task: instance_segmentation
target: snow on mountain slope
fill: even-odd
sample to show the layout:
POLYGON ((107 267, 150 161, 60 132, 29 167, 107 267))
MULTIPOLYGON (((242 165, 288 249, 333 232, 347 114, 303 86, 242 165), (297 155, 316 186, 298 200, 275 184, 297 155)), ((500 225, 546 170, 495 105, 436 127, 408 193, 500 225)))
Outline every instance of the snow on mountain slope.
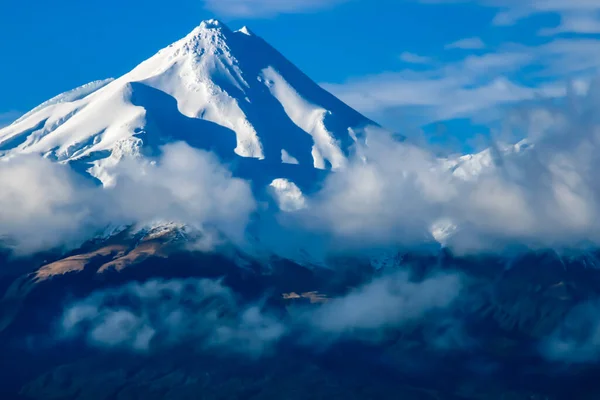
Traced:
POLYGON ((335 169, 343 167, 355 141, 361 140, 361 129, 373 123, 318 86, 264 41, 246 29, 234 32, 219 21, 204 21, 184 38, 169 46, 118 79, 91 83, 48 101, 0 131, 0 157, 9 157, 16 154, 35 153, 62 162, 78 163, 106 185, 112 180, 106 168, 117 163, 125 155, 135 156, 155 153, 160 145, 181 139, 193 146, 212 150, 225 159, 234 155, 311 166, 321 169, 335 169))
POLYGON ((16 120, 12 124, 16 124, 26 119, 37 112, 56 104, 67 102, 72 102, 80 99, 100 89, 114 80, 115 79, 110 78, 104 80, 94 81, 67 92, 61 94, 51 99, 46 101, 33 109, 16 120))
POLYGON ((483 172, 495 168, 499 162, 499 158, 519 156, 528 153, 526 152, 534 147, 525 139, 515 144, 502 146, 499 149, 497 145, 473 154, 467 154, 460 156, 441 160, 442 167, 450 170, 458 178, 466 180, 476 180, 479 175, 483 172))

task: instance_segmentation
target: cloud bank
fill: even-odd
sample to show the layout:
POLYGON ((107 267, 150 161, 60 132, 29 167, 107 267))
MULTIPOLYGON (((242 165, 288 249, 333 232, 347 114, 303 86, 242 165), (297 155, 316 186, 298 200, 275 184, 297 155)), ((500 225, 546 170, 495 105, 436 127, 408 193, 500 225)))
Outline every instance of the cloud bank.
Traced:
POLYGON ((362 338, 375 339, 379 336, 374 333, 387 328, 398 328, 405 324, 421 320, 430 313, 448 308, 459 295, 462 287, 462 282, 460 276, 447 274, 432 276, 418 282, 412 281, 406 272, 400 272, 378 278, 340 298, 334 299, 316 310, 310 317, 310 323, 317 330, 327 334, 356 336, 362 338))
POLYGON ((344 251, 382 246, 400 246, 413 247, 439 239, 440 231, 454 231, 441 242, 459 252, 497 251, 513 246, 524 246, 530 248, 561 248, 600 245, 600 227, 596 222, 600 214, 600 187, 595 172, 600 166, 600 121, 596 110, 600 108, 598 84, 593 84, 585 95, 573 94, 566 103, 542 103, 518 110, 513 117, 514 131, 527 132, 527 139, 516 145, 494 143, 482 153, 457 159, 440 159, 431 151, 406 141, 398 141, 379 131, 372 132, 367 136, 368 144, 346 170, 329 176, 322 189, 308 200, 308 207, 295 213, 293 217, 302 228, 332 237, 344 251))
POLYGON ((254 355, 259 355, 284 334, 286 328, 272 317, 264 314, 258 305, 244 306, 232 291, 218 281, 196 279, 163 281, 155 280, 142 284, 134 283, 114 289, 97 292, 67 308, 63 314, 60 330, 65 337, 82 337, 91 345, 105 348, 116 347, 143 352, 191 341, 203 349, 215 348, 254 355))
POLYGON ((31 156, 0 162, 0 187, 0 237, 23 253, 47 249, 77 240, 78 236, 89 229, 97 228, 96 219, 103 220, 104 211, 94 195, 94 187, 76 175, 70 168, 39 157, 31 156), (94 214, 95 208, 101 214, 94 214))
POLYGON ((257 208, 249 182, 233 177, 231 173, 213 153, 193 148, 182 142, 162 146, 162 155, 153 164, 137 160, 129 160, 118 166, 115 172, 118 177, 115 186, 107 191, 118 218, 122 220, 130 219, 136 222, 152 221, 157 218, 161 220, 181 222, 199 230, 209 226, 216 228, 231 240, 242 241, 245 229, 251 214, 257 208))
MULTIPOLYGON (((509 121, 516 135, 525 132, 528 139, 516 145, 491 142, 490 147, 480 154, 459 158, 441 158, 429 148, 406 141, 400 141, 379 129, 367 132, 367 146, 357 147, 357 154, 344 170, 330 174, 317 192, 302 197, 302 207, 281 214, 278 223, 269 228, 281 241, 300 237, 339 252, 367 251, 385 248, 414 247, 443 244, 458 252, 500 251, 515 246, 530 248, 575 248, 600 245, 600 227, 596 222, 600 214, 600 188, 594 172, 600 167, 600 120, 596 111, 600 106, 600 86, 594 82, 582 94, 575 88, 566 103, 541 102, 517 110, 509 121)), ((194 149, 181 142, 162 147, 162 153, 155 161, 125 160, 114 171, 118 178, 114 187, 103 189, 85 181, 67 167, 39 158, 17 158, 0 163, 0 183, 5 190, 0 194, 0 236, 11 241, 17 252, 32 252, 82 240, 111 224, 119 225, 163 221, 181 222, 200 231, 214 229, 236 243, 244 243, 247 225, 261 223, 260 219, 251 223, 251 216, 258 207, 249 183, 233 176, 212 153, 194 149)))
POLYGON ((200 349, 215 349, 256 357, 272 351, 279 341, 286 337, 305 345, 326 344, 343 337, 375 343, 384 337, 380 333, 387 329, 398 329, 410 323, 419 323, 430 314, 448 309, 458 297, 462 288, 462 278, 457 275, 437 275, 414 281, 405 272, 382 276, 323 305, 301 308, 284 319, 258 304, 245 302, 220 281, 205 279, 167 280, 152 280, 143 284, 135 283, 96 292, 69 305, 64 311, 58 327, 61 339, 83 338, 90 346, 105 348, 119 348, 137 352, 147 352, 191 342, 200 349))
POLYGON ((19 157, 0 162, 0 185, 3 189, 0 193, 0 237, 19 254, 51 249, 55 247, 71 246, 88 239, 109 225, 114 226, 136 224, 146 224, 158 221, 181 222, 197 229, 214 228, 232 240, 242 240, 247 222, 256 205, 249 183, 233 177, 212 153, 194 149, 182 142, 163 146, 161 156, 151 162, 140 160, 126 160, 114 171, 118 177, 114 187, 104 189, 85 180, 69 167, 35 156, 19 157))

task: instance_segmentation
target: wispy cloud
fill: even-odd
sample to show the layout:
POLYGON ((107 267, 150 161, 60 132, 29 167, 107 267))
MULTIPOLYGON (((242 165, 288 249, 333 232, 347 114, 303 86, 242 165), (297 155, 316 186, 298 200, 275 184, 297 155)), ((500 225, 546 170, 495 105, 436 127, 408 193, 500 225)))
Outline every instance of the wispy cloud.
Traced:
POLYGON ((357 109, 378 119, 383 113, 395 110, 400 113, 403 109, 420 110, 424 123, 459 117, 476 117, 478 113, 491 110, 500 106, 514 104, 543 97, 563 97, 566 93, 566 86, 569 81, 586 80, 600 70, 600 41, 592 39, 558 39, 539 46, 530 46, 519 44, 506 44, 493 51, 478 55, 470 54, 460 60, 442 64, 432 64, 427 68, 413 69, 409 68, 396 72, 389 72, 352 79, 342 84, 323 84, 326 88, 357 109))
POLYGON ((343 297, 334 299, 310 314, 310 324, 320 331, 328 334, 339 335, 349 334, 364 338, 376 340, 378 336, 373 333, 386 328, 394 328, 425 318, 427 314, 448 308, 458 297, 462 287, 460 275, 452 274, 431 276, 420 282, 412 282, 406 271, 378 278, 343 297))
POLYGON ((279 14, 292 14, 313 12, 331 7, 348 1, 350 0, 204 0, 206 8, 220 15, 235 17, 256 18, 273 16, 279 14))
POLYGON ((95 292, 88 297, 72 304, 65 310, 60 323, 60 333, 64 338, 83 337, 91 345, 101 347, 116 347, 142 352, 191 340, 201 348, 217 348, 221 351, 229 351, 257 356, 264 352, 285 333, 284 325, 271 316, 264 313, 258 305, 244 305, 233 291, 219 281, 196 279, 182 280, 154 280, 142 284, 134 283, 108 290, 95 292))
POLYGON ((447 49, 453 49, 474 50, 481 49, 485 48, 485 44, 480 37, 473 37, 471 38, 465 38, 449 44, 444 47, 447 49))
POLYGON ((406 63, 411 64, 427 64, 429 63, 433 60, 429 57, 424 56, 408 52, 404 52, 399 56, 400 60, 406 63))
POLYGON ((435 55, 435 62, 416 54, 404 53, 401 58, 405 61, 404 69, 371 74, 348 79, 344 82, 324 83, 325 87, 354 107, 386 125, 398 130, 405 119, 410 119, 412 124, 424 124, 445 119, 458 118, 480 119, 484 113, 487 121, 502 114, 502 108, 543 97, 563 97, 566 93, 565 87, 570 84, 580 88, 586 85, 585 81, 600 71, 600 40, 588 34, 600 34, 600 2, 592 0, 414 0, 430 6, 466 3, 495 10, 496 14, 488 29, 494 32, 494 41, 484 41, 488 32, 484 31, 477 35, 439 46, 445 51, 435 55), (554 26, 542 25, 527 36, 513 34, 504 44, 501 40, 511 25, 537 14, 553 15, 558 24, 554 26), (465 57, 457 60, 457 54, 465 57), (499 25, 506 27, 498 31, 499 25))
POLYGON ((505 76, 528 64, 530 56, 526 53, 491 53, 480 56, 470 56, 458 62, 422 71, 406 70, 395 73, 387 73, 351 80, 343 84, 325 84, 326 88, 354 107, 364 112, 374 114, 395 108, 410 107, 422 108, 429 121, 451 118, 472 113, 501 104, 531 99, 546 89, 532 88, 512 82, 505 76))
MULTIPOLYGON (((522 20, 537 14, 550 13, 559 15, 562 18, 568 18, 574 14, 582 15, 586 15, 590 18, 595 18, 599 16, 591 17, 590 13, 600 11, 600 4, 594 0, 531 0, 527 1, 517 0, 421 0, 422 3, 431 4, 442 4, 467 3, 496 9, 497 13, 492 21, 494 25, 505 26, 513 25, 522 20)), ((566 26, 570 25, 574 32, 586 32, 582 30, 577 29, 577 24, 572 24, 567 23, 566 26)))
POLYGON ((256 357, 268 353, 283 337, 291 337, 302 345, 319 345, 345 337, 372 342, 382 340, 387 329, 398 329, 412 323, 424 324, 431 313, 448 311, 459 296, 463 285, 462 276, 455 274, 443 274, 414 279, 405 271, 382 276, 320 306, 295 308, 285 317, 272 312, 266 307, 254 301, 248 301, 220 281, 192 278, 184 280, 152 280, 145 283, 133 283, 110 289, 97 291, 82 299, 73 302, 65 308, 58 324, 58 336, 62 339, 82 338, 91 346, 103 348, 117 348, 137 352, 146 352, 188 342, 199 349, 217 349, 220 353, 229 352, 256 357))
POLYGON ((540 31, 540 35, 555 35, 563 33, 597 34, 600 34, 600 17, 598 13, 586 14, 569 14, 562 15, 559 26, 552 28, 547 28, 540 31))
POLYGON ((523 19, 539 13, 554 13, 563 16, 573 12, 582 13, 588 13, 600 10, 600 5, 597 1, 591 0, 535 0, 524 2, 516 0, 483 0, 482 4, 493 6, 501 9, 494 19, 494 23, 498 25, 511 25, 523 19))

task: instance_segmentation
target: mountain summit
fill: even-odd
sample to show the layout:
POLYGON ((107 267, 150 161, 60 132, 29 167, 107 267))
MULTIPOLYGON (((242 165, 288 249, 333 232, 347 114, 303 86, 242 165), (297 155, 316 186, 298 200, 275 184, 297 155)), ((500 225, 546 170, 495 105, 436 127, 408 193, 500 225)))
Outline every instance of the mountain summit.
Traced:
POLYGON ((0 131, 0 157, 26 153, 41 154, 56 161, 76 163, 106 184, 111 180, 105 168, 115 164, 125 156, 152 154, 164 143, 182 140, 195 147, 213 150, 221 157, 239 156, 312 166, 319 169, 335 169, 343 167, 352 146, 361 136, 361 128, 373 123, 320 87, 263 40, 245 27, 234 32, 220 21, 209 20, 203 22, 185 37, 165 48, 120 78, 94 82, 60 95, 44 103, 0 131))

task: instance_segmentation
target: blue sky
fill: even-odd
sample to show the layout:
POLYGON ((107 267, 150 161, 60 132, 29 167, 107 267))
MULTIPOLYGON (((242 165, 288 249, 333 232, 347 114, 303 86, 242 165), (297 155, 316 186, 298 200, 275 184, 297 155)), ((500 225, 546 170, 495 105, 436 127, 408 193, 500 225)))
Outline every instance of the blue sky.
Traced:
POLYGON ((397 130, 407 130, 426 125, 431 132, 452 133, 456 131, 476 133, 503 119, 511 108, 541 98, 559 98, 565 95, 567 81, 581 94, 600 68, 600 0, 220 0, 170 1, 144 0, 85 2, 78 0, 57 0, 52 2, 7 0, 0 7, 0 43, 0 125, 5 124, 50 97, 93 80, 119 76, 167 45, 191 31, 202 19, 217 17, 234 29, 246 25, 273 45, 310 76, 352 106, 385 125, 397 130))

